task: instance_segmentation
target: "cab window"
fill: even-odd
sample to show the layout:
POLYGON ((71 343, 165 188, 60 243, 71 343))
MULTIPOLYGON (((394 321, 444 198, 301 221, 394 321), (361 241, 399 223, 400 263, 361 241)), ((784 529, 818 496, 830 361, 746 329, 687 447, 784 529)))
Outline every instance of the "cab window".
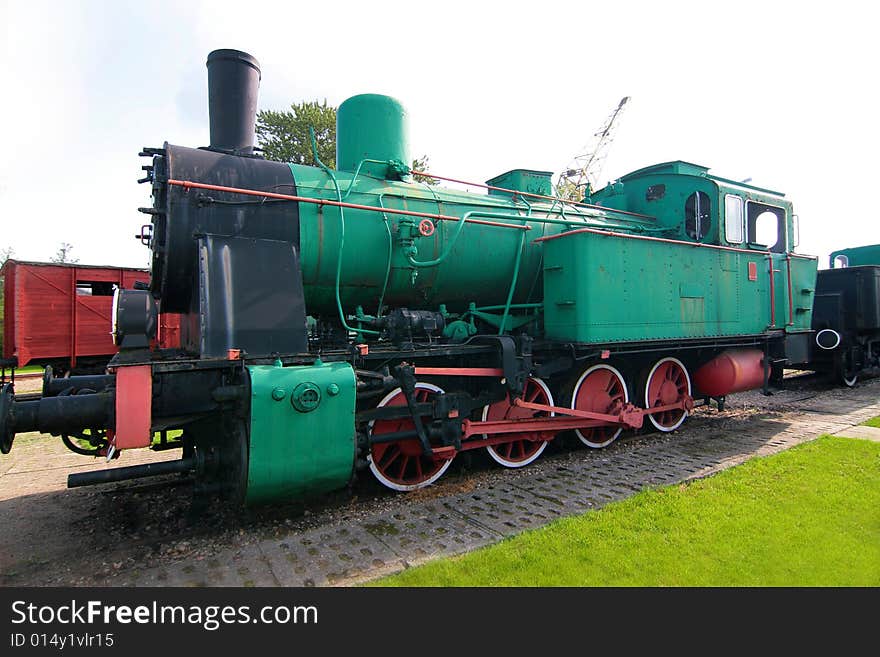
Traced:
POLYGON ((685 231, 688 237, 697 241, 701 240, 709 233, 711 226, 711 202, 709 196, 704 192, 695 192, 686 199, 685 206, 685 231))
POLYGON ((747 205, 746 230, 749 247, 764 249, 780 253, 785 251, 785 211, 781 208, 757 202, 749 201, 747 205))
POLYGON ((731 244, 742 244, 744 235, 743 199, 735 195, 727 194, 725 197, 725 240, 731 244))

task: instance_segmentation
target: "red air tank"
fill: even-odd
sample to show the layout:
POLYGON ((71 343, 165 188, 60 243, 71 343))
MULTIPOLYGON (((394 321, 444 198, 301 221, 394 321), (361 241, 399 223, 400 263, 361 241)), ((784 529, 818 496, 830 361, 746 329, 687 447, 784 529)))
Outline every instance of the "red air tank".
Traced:
POLYGON ((732 393, 754 389, 762 386, 764 377, 763 352, 757 349, 746 349, 742 350, 729 350, 724 352, 698 369, 693 376, 693 383, 701 395, 716 397, 724 396, 732 393))

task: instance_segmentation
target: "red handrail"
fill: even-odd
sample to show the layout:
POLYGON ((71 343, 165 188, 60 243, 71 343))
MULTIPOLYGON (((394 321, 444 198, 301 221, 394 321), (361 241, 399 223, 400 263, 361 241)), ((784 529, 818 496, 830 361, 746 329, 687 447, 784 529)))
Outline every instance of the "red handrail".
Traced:
POLYGON ((567 200, 552 196, 538 194, 494 186, 486 184, 446 177, 431 173, 412 170, 412 174, 465 185, 478 187, 490 190, 500 191, 513 194, 515 199, 516 195, 561 202, 568 204, 586 208, 603 210, 626 215, 651 219, 656 219, 655 217, 648 215, 615 209, 597 205, 567 200))
POLYGON ((773 269, 773 263, 772 256, 768 252, 767 256, 769 264, 769 269, 770 283, 769 287, 770 293, 770 312, 771 310, 770 324, 769 328, 776 328, 775 317, 775 292, 774 273, 777 271, 773 269))
MULTIPOLYGON (((420 217, 449 221, 461 221, 460 217, 439 214, 397 209, 386 208, 321 199, 305 197, 248 189, 231 187, 173 179, 169 179, 167 184, 181 187, 207 190, 277 199, 286 200, 338 207, 409 216, 420 217)), ((512 224, 467 218, 464 222, 522 230, 531 230, 531 226, 519 224, 512 224)))

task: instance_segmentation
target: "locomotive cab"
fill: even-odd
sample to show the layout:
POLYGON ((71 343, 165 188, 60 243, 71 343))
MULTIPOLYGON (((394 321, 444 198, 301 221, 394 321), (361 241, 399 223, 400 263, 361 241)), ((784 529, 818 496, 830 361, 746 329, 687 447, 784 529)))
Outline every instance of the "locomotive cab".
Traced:
POLYGON ((880 244, 875 244, 838 250, 831 253, 829 257, 829 264, 830 268, 844 268, 854 266, 862 266, 867 265, 880 266, 880 244))
POLYGON ((603 206, 655 217, 659 226, 666 228, 668 237, 679 240, 777 253, 792 252, 797 245, 796 219, 792 211, 792 204, 779 192, 711 175, 706 167, 682 161, 676 161, 646 167, 628 174, 593 194, 589 201, 603 206))

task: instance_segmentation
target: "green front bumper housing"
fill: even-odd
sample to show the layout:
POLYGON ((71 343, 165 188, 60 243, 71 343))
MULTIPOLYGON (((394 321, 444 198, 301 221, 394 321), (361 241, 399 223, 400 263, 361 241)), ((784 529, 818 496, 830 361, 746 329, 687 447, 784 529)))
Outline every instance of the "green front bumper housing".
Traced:
POLYGON ((323 363, 319 360, 314 365, 290 367, 272 366, 251 366, 247 368, 251 379, 251 403, 248 478, 245 502, 251 504, 305 497, 344 487, 352 476, 355 458, 355 427, 356 377, 349 363, 323 363))

